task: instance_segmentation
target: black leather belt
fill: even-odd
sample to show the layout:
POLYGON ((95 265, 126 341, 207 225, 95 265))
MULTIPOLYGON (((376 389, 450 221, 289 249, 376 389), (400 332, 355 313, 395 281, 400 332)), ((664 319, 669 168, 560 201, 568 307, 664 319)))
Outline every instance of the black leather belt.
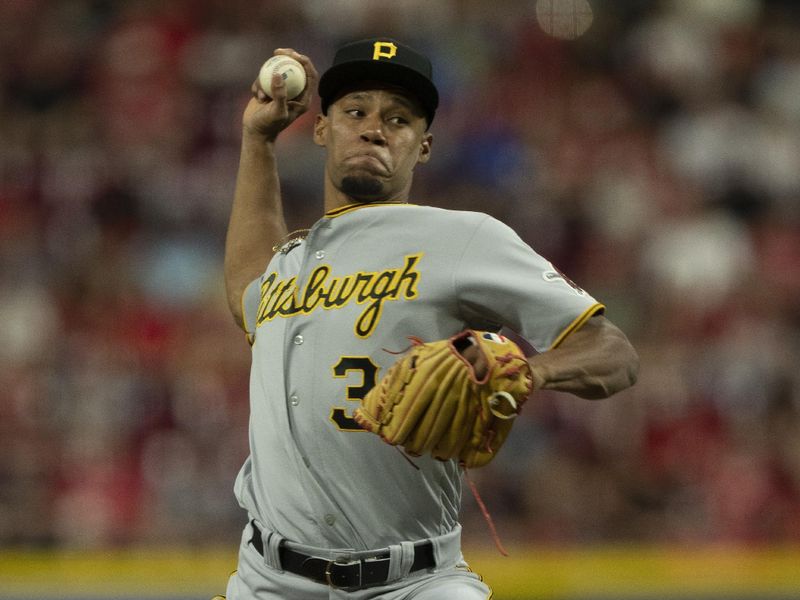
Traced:
MULTIPOLYGON (((390 561, 388 552, 367 558, 344 562, 311 556, 289 549, 285 544, 281 544, 278 551, 282 570, 290 572, 336 588, 360 588, 387 583, 390 561)), ((434 567, 435 563, 433 545, 429 540, 414 545, 414 560, 411 567, 411 572, 434 567)), ((250 542, 263 557, 264 551, 260 529, 252 522, 253 532, 250 542)))

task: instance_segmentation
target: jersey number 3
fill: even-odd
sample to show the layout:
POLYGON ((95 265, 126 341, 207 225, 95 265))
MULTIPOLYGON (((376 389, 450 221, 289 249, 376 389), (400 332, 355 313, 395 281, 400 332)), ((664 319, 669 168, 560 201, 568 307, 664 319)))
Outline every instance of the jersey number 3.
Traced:
MULTIPOLYGON (((369 357, 359 356, 343 356, 333 367, 333 377, 342 378, 348 377, 351 371, 361 372, 361 382, 356 385, 349 385, 346 389, 346 397, 348 401, 360 402, 365 396, 377 383, 377 375, 379 368, 369 357)), ((341 431, 364 431, 348 413, 346 407, 332 407, 330 418, 341 431)))

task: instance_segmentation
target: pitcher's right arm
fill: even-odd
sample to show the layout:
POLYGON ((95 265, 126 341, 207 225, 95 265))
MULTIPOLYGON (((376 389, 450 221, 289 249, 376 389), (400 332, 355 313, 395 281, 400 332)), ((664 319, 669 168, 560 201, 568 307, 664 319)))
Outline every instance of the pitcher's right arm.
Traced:
POLYGON ((286 54, 299 61, 306 68, 307 86, 295 100, 287 100, 284 82, 280 75, 274 74, 272 84, 273 98, 268 97, 257 80, 252 84, 253 95, 244 112, 241 151, 233 203, 227 232, 224 265, 226 293, 229 308, 238 325, 243 328, 241 300, 247 285, 262 273, 272 256, 272 247, 285 237, 287 232, 280 192, 280 185, 275 154, 275 143, 279 134, 309 108, 318 77, 316 69, 309 58, 290 49, 276 49, 275 54, 286 54))

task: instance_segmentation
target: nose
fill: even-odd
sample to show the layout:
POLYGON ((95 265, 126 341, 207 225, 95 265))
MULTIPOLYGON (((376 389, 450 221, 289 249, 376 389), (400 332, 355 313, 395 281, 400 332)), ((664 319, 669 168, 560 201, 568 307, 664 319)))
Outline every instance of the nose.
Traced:
POLYGON ((361 140, 377 145, 382 146, 386 144, 386 139, 383 132, 380 119, 376 117, 364 120, 363 128, 360 134, 361 140))

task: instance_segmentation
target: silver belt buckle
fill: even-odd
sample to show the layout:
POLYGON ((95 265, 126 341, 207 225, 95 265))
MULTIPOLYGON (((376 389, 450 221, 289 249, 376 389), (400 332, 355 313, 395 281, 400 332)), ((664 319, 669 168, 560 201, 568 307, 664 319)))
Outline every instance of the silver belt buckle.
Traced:
POLYGON ((362 566, 360 560, 352 561, 347 561, 336 559, 327 562, 325 570, 325 575, 326 583, 331 587, 335 589, 342 589, 332 581, 332 569, 333 565, 348 566, 356 564, 358 565, 358 581, 354 585, 346 587, 361 587, 362 573, 362 566))

